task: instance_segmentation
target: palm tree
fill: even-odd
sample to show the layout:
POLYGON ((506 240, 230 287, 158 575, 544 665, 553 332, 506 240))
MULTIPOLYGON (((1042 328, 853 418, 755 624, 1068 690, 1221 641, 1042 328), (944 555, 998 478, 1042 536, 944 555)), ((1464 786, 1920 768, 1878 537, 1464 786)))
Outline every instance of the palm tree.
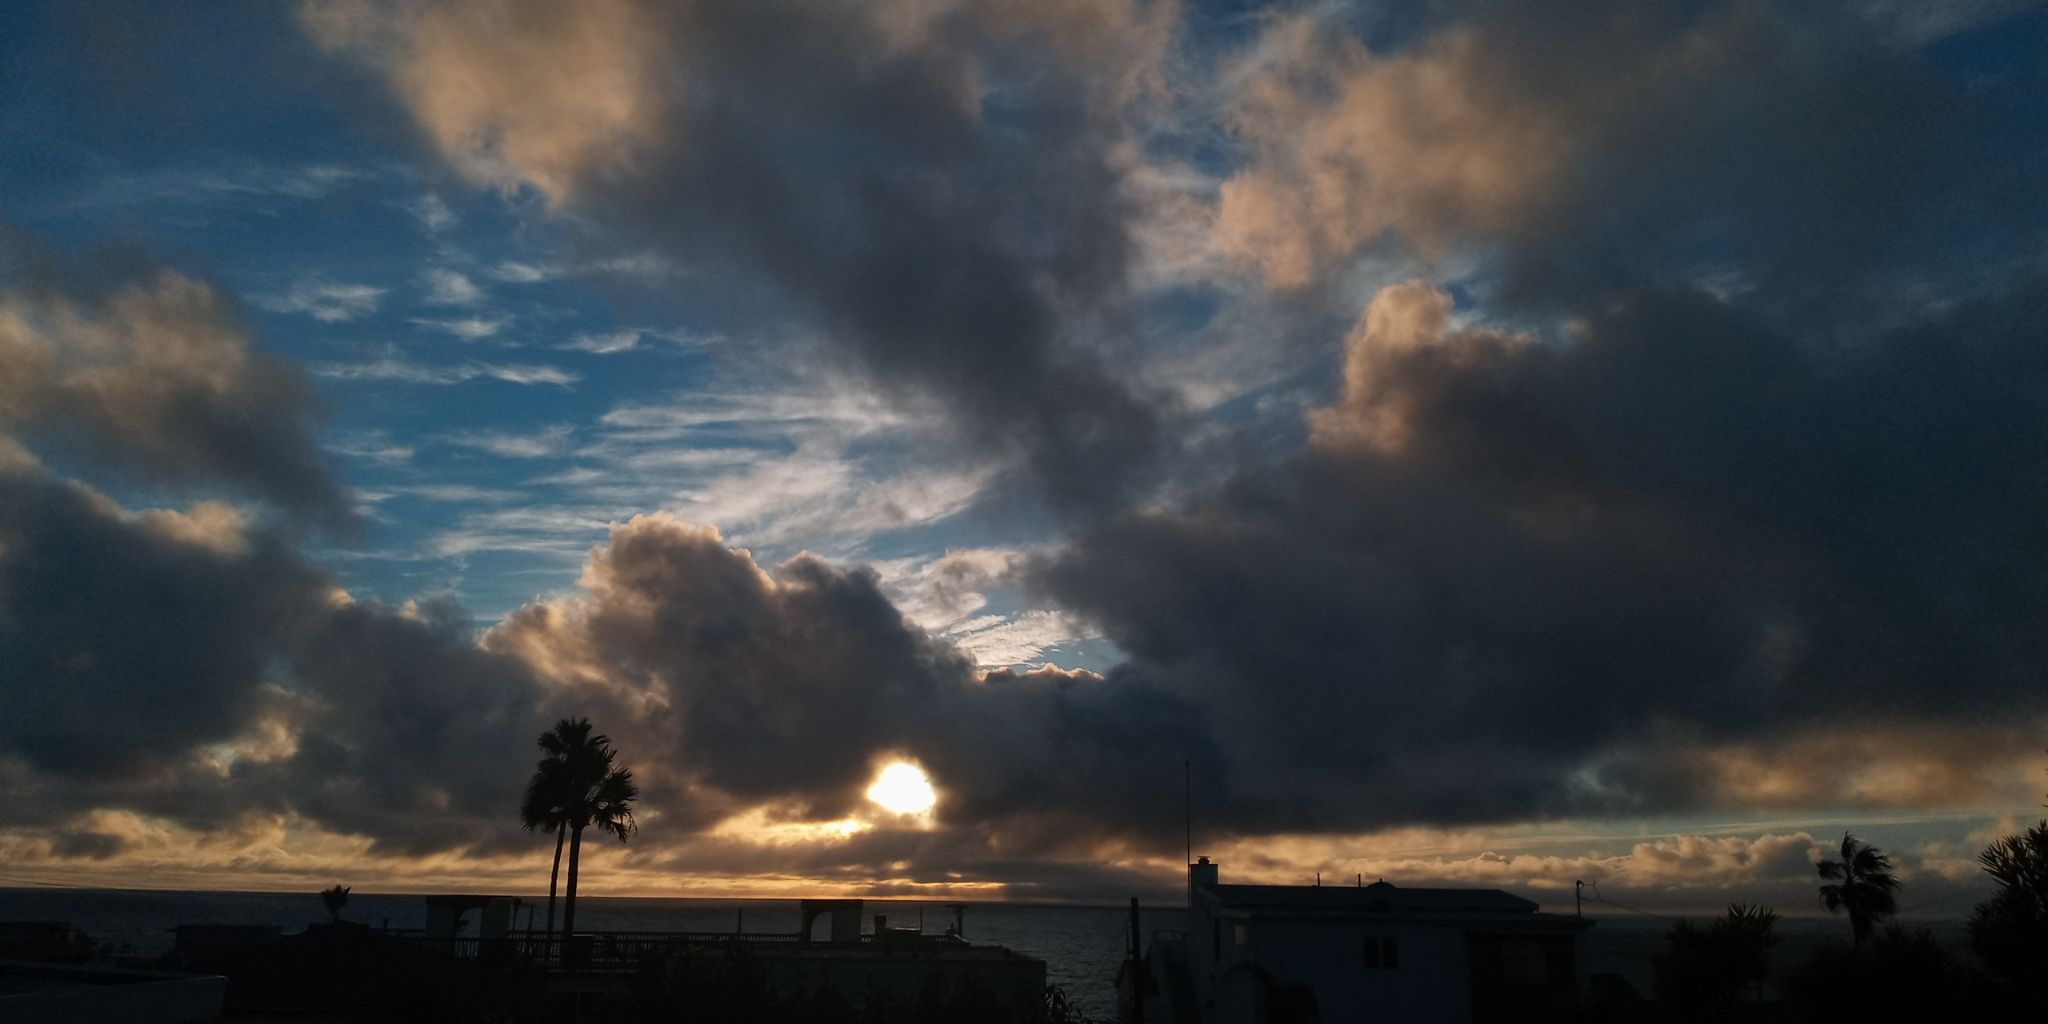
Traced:
POLYGON ((551 950, 554 933, 555 907, 564 844, 578 791, 588 785, 577 781, 601 778, 611 761, 608 737, 594 734, 589 719, 564 719, 538 738, 537 744, 544 754, 528 784, 520 812, 521 822, 529 831, 547 830, 557 837, 551 874, 545 937, 551 950))
POLYGON ((352 888, 338 884, 328 889, 322 890, 319 894, 332 923, 339 923, 341 912, 347 902, 352 888))
POLYGON ((1823 860, 1816 865, 1820 877, 1832 883, 1820 887, 1821 902, 1831 912, 1848 911, 1855 942, 1859 948, 1871 938, 1876 921, 1896 915, 1896 896, 1902 885, 1891 872, 1893 864, 1876 847, 1857 841, 1851 834, 1845 833, 1840 849, 1841 861, 1823 860))
POLYGON ((638 790, 630 769, 613 766, 615 753, 606 747, 604 761, 604 771, 594 784, 576 789, 576 799, 569 808, 569 869, 565 901, 563 932, 564 938, 573 941, 576 900, 579 877, 581 839, 585 830, 592 827, 617 836, 623 844, 636 829, 630 806, 637 798, 638 790))
POLYGON ((567 798, 562 784, 564 775, 559 762, 544 759, 539 764, 527 788, 520 812, 522 825, 530 831, 544 830, 557 836, 550 879, 545 937, 552 939, 556 896, 567 822, 566 811, 567 798))
POLYGON ((615 766, 616 754, 605 735, 595 734, 588 719, 563 719, 536 741, 544 754, 530 782, 521 809, 521 821, 529 830, 553 830, 557 838, 554 866, 551 871, 547 934, 551 949, 554 934, 554 902, 565 840, 569 850, 569 870, 562 935, 573 936, 575 899, 580 869, 580 842, 585 829, 594 826, 625 841, 635 829, 630 807, 638 794, 629 770, 615 766))

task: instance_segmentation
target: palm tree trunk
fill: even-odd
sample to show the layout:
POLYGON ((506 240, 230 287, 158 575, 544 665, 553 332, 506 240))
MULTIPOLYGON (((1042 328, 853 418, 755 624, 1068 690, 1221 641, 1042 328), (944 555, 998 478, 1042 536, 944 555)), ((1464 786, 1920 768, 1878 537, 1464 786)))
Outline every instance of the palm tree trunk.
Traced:
POLYGON ((557 841, 550 878, 550 887, 547 908, 547 920, 544 941, 543 960, 551 959, 553 946, 555 911, 555 902, 557 894, 557 885, 561 867, 563 846, 568 823, 564 822, 557 827, 557 841))
MULTIPOLYGON (((564 916, 563 935, 565 948, 569 950, 569 957, 574 959, 574 926, 580 857, 580 844, 583 826, 574 826, 571 831, 569 843, 570 848, 568 877, 564 903, 564 916)), ((579 966, 570 961, 569 966, 579 966)))

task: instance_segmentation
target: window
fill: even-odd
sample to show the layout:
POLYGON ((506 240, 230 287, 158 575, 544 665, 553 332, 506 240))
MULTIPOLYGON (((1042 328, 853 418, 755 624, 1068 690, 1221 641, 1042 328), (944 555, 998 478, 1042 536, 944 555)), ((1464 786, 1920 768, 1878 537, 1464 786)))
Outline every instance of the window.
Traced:
POLYGON ((1251 930, 1248 924, 1240 923, 1234 926, 1234 944, 1240 946, 1247 946, 1251 944, 1251 930))
POLYGON ((1384 936, 1366 936, 1363 941, 1363 966, 1369 970, 1396 970, 1399 965, 1399 950, 1397 938, 1384 936))

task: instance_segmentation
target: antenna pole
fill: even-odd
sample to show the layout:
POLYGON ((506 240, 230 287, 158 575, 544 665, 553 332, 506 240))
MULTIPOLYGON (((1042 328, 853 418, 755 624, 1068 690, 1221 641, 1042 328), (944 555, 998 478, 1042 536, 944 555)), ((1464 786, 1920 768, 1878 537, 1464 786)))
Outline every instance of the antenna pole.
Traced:
POLYGON ((1184 814, 1186 863, 1193 864, 1192 845, 1191 777, 1191 763, 1188 759, 1183 761, 1184 776, 1184 814))

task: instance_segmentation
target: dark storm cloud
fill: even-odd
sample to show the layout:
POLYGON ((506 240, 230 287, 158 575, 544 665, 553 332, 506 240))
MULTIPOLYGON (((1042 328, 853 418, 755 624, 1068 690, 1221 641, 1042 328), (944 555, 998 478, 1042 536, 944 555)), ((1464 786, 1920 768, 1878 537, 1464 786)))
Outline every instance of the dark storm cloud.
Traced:
POLYGON ((313 8, 307 22, 317 39, 354 51, 383 70, 429 140, 462 172, 489 183, 534 185, 561 209, 595 221, 613 241, 654 249, 707 272, 765 280, 816 318, 822 337, 852 353, 881 387, 939 399, 977 452, 1024 456, 1044 495, 1069 505, 1119 493, 1156 444, 1160 413, 1099 352, 1125 288, 1134 205, 1126 193, 1123 106, 1165 40, 1164 4, 821 5, 599 2, 580 6, 508 2, 480 8, 406 5, 313 8))
POLYGON ((295 690, 306 701, 297 752, 287 759, 251 768, 247 783, 274 790, 297 811, 337 832, 374 837, 377 852, 409 853, 504 844, 518 832, 515 808, 535 754, 533 742, 543 727, 537 685, 522 665, 476 647, 466 613, 450 603, 403 611, 357 602, 325 614, 292 651, 295 690))
POLYGON ((304 375, 291 363, 254 347, 233 300, 209 285, 166 270, 144 267, 84 271, 51 265, 14 237, 0 235, 0 429, 16 431, 33 443, 70 448, 142 478, 192 486, 224 484, 293 513, 340 527, 355 522, 343 492, 327 474, 312 432, 319 405, 304 375))
MULTIPOLYGON (((205 831, 232 828, 242 817, 298 811, 329 827, 409 848, 477 843, 515 798, 526 745, 540 729, 534 682, 517 666, 483 652, 447 609, 430 605, 425 615, 347 600, 329 573, 307 562, 287 528, 298 515, 352 523, 340 487, 326 475, 311 434, 314 399, 295 366, 255 349, 229 298, 207 285, 132 257, 117 266, 66 264, 11 236, 0 260, 9 289, 0 295, 0 425, 39 448, 207 492, 222 486, 274 502, 289 519, 270 523, 222 502, 132 512, 82 483, 59 478, 15 438, 0 433, 0 681, 0 796, 10 825, 55 824, 96 808, 132 809, 205 831)), ((60 839, 58 854, 98 849, 60 839)))
MULTIPOLYGON (((1243 828, 1351 828, 1399 822, 1521 818, 1532 814, 1673 811, 1713 802, 1714 775, 1653 771, 1662 738, 1714 744, 1779 740, 1831 724, 2032 721, 2044 715, 2048 553, 2038 526, 2048 509, 2048 359, 2039 327, 2048 295, 2032 281, 1926 325, 1837 348, 1804 346, 1715 299, 1689 292, 1639 291, 1554 343, 1448 326, 1449 298, 1416 284, 1384 291, 1353 336, 1344 399, 1315 418, 1316 442, 1284 466, 1254 470, 1182 513, 1132 515, 1087 535, 1043 570, 1052 593, 1099 622, 1134 657, 1131 672, 1170 683, 1219 722, 1236 822, 1243 828)), ((1845 765, 1817 766, 1808 792, 1828 793, 1845 765)))
POLYGON ((10 825, 52 821, 96 807, 130 808, 205 830, 227 827, 243 814, 296 811, 330 828, 406 850, 464 847, 508 831, 532 740, 541 729, 536 686, 523 667, 478 649, 456 611, 440 606, 417 614, 339 599, 328 575, 304 562, 284 539, 216 510, 127 516, 104 497, 25 465, 0 471, 0 680, 0 754, 16 766, 0 783, 10 825))
POLYGON ((51 848, 52 855, 62 859, 106 860, 119 854, 125 845, 120 837, 106 833, 80 831, 61 833, 54 838, 51 848))
POLYGON ((1171 817, 1158 806, 1159 788, 1178 782, 1179 755, 1159 759, 1156 744, 1178 751, 1204 744, 1185 708, 1161 689, 1049 669, 1023 675, 1003 671, 980 680, 963 654, 907 623, 867 571, 841 569, 804 555, 767 574, 708 529, 644 516, 614 529, 610 547, 596 554, 585 576, 586 598, 522 608, 491 633, 488 646, 520 657, 559 684, 554 697, 564 707, 603 707, 607 731, 635 756, 655 802, 672 821, 702 824, 737 808, 766 804, 808 820, 833 819, 864 807, 863 792, 888 756, 909 756, 923 764, 943 792, 939 815, 947 825, 990 828, 1012 842, 1039 849, 1076 844, 1103 833, 1165 829, 1171 817))
POLYGON ((222 523, 211 538, 194 541, 158 522, 128 520, 106 499, 32 469, 0 469, 0 680, 0 745, 43 771, 64 776, 123 776, 160 768, 196 745, 227 740, 239 732, 255 710, 254 692, 270 667, 280 640, 299 628, 319 576, 275 540, 222 523))
POLYGON ((1164 690, 1055 668, 978 676, 967 658, 906 622, 867 570, 840 569, 804 555, 768 575, 710 531, 650 517, 619 527, 585 572, 589 595, 524 607, 477 645, 463 611, 449 603, 395 608, 345 597, 278 534, 220 506, 130 514, 78 484, 55 479, 14 452, 0 486, 0 672, 34 684, 0 690, 0 798, 10 829, 35 831, 57 859, 115 857, 120 849, 74 837, 86 812, 129 811, 223 838, 287 817, 371 842, 372 855, 528 849, 513 814, 540 729, 556 715, 592 715, 644 779, 662 850, 722 842, 695 835, 731 815, 766 806, 772 819, 821 820, 869 810, 863 792, 883 760, 909 756, 927 767, 943 791, 940 834, 889 828, 799 867, 855 876, 901 860, 920 872, 991 878, 985 860, 1087 850, 1096 840, 1170 835, 1175 817, 1155 798, 1177 775, 1151 745, 1201 751, 1200 724, 1164 690))

